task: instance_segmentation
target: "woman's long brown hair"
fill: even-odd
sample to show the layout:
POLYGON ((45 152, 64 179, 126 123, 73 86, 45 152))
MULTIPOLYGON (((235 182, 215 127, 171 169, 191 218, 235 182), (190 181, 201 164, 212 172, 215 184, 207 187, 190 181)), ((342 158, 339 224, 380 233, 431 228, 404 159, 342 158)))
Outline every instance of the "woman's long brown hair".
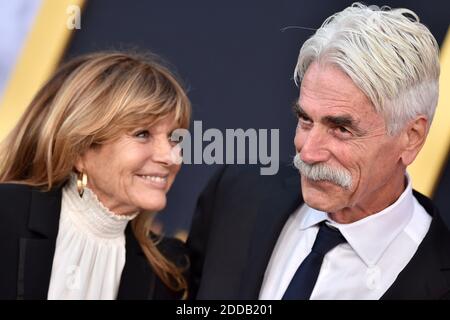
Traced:
MULTIPOLYGON (((188 128, 191 111, 189 99, 176 77, 154 56, 147 56, 115 52, 103 52, 78 57, 61 66, 53 76, 36 95, 14 128, 0 146, 0 182, 19 183, 40 187, 46 191, 67 181, 73 171, 76 158, 91 147, 113 141, 125 132, 132 130, 140 125, 152 123, 165 116, 173 116, 181 128, 188 128)), ((161 254, 150 236, 151 225, 148 214, 141 214, 132 221, 133 231, 154 271, 166 285, 174 291, 183 292, 183 297, 187 296, 187 283, 180 268, 161 254)))

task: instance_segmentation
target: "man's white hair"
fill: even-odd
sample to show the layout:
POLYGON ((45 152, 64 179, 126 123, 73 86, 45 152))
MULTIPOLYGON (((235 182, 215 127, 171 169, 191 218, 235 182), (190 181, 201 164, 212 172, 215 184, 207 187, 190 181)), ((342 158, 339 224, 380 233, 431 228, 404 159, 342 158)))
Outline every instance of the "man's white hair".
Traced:
POLYGON ((425 115, 430 126, 438 100, 439 66, 439 48, 435 39, 426 26, 419 22, 419 18, 413 11, 406 9, 392 9, 388 7, 366 6, 355 2, 352 6, 327 18, 315 34, 304 43, 300 51, 294 74, 296 83, 302 80, 307 69, 312 62, 329 63, 337 66, 346 73, 371 101, 376 111, 384 117, 389 135, 394 135, 400 131, 408 121, 419 115, 425 115))

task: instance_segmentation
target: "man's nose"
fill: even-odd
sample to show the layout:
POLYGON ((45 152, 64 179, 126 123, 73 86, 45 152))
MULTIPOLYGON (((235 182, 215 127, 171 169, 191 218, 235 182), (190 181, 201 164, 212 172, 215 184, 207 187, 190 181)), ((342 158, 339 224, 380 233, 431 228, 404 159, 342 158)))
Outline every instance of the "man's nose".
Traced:
POLYGON ((326 132, 322 131, 322 129, 315 127, 306 132, 304 131, 297 131, 295 138, 295 145, 297 150, 300 154, 301 160, 308 164, 312 164, 322 162, 326 162, 330 158, 330 153, 327 147, 329 142, 326 132))

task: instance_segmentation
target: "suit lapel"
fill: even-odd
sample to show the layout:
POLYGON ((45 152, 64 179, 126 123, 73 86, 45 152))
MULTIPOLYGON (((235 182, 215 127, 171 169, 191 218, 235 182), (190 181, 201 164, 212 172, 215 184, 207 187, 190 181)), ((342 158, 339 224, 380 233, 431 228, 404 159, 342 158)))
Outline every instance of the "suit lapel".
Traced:
POLYGON ((46 299, 50 280, 53 259, 55 248, 55 244, 58 231, 61 205, 61 187, 48 192, 42 192, 36 189, 31 189, 31 195, 30 212, 28 224, 28 229, 37 235, 34 237, 22 237, 20 240, 20 246, 17 291, 17 299, 46 299))
POLYGON ((240 291, 241 295, 240 299, 257 299, 262 283, 265 271, 278 238, 285 223, 291 213, 300 205, 301 201, 300 176, 296 172, 295 174, 270 186, 263 195, 264 200, 261 201, 257 216, 256 224, 251 239, 251 244, 247 262, 243 274, 240 291))
POLYGON ((131 227, 131 223, 129 223, 125 231, 126 239, 126 262, 122 273, 117 300, 141 299, 149 299, 153 298, 155 285, 156 277, 149 265, 148 261, 141 249, 139 244, 134 235, 131 227))
MULTIPOLYGON (((415 191, 414 195, 420 203, 433 218, 430 229, 413 257, 394 283, 383 296, 382 299, 437 299, 450 296, 450 232, 430 200, 415 191)), ((259 208, 247 261, 243 274, 240 287, 241 299, 257 299, 262 283, 265 271, 269 262, 272 252, 284 225, 289 216, 302 202, 299 176, 295 175, 285 180, 283 185, 275 184, 264 193, 265 199, 261 203, 259 208)))

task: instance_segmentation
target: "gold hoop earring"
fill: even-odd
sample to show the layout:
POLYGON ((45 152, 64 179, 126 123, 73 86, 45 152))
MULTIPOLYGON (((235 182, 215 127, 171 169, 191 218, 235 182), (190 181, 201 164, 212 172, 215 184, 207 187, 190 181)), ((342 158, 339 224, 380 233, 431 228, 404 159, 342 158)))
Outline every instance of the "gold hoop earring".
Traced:
POLYGON ((80 172, 77 177, 77 189, 80 197, 82 197, 84 192, 84 189, 87 185, 87 174, 83 172, 80 172))

